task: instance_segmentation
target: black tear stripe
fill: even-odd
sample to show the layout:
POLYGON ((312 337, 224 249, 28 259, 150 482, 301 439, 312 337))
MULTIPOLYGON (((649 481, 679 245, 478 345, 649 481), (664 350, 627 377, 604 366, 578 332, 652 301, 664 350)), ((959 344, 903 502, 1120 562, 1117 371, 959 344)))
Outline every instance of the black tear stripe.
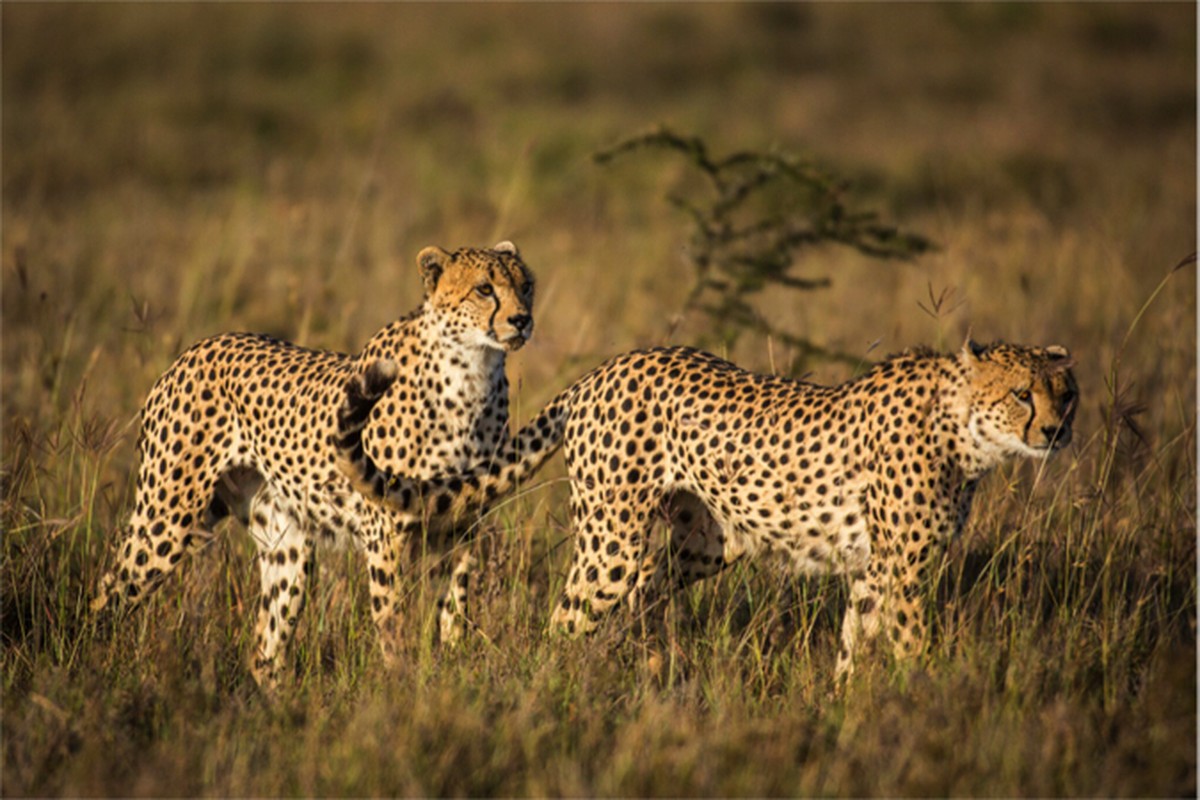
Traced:
MULTIPOLYGON (((499 310, 499 292, 494 290, 495 284, 495 270, 492 264, 486 265, 486 273, 488 281, 493 287, 493 292, 491 297, 493 304, 493 309, 488 320, 488 331, 495 337, 495 319, 496 315, 499 310)), ((471 291, 475 291, 473 287, 471 291)))
POLYGON ((495 322, 496 317, 500 310, 500 303, 497 293, 493 292, 492 299, 493 305, 493 309, 488 322, 488 329, 494 337, 496 333, 495 322))
POLYGON ((1031 396, 1029 417, 1023 432, 1023 440, 1027 445, 1032 446, 1030 443, 1029 434, 1030 429, 1036 417, 1036 396, 1031 396))

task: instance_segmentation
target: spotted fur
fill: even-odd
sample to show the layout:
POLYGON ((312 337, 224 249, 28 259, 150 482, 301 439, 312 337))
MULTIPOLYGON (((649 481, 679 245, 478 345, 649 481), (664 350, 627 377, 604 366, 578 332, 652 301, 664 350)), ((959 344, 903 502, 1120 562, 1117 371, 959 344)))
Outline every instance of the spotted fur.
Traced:
MULTIPOLYGON (((532 333, 533 278, 513 244, 504 241, 490 250, 425 248, 417 259, 426 294, 421 308, 380 330, 358 355, 316 351, 253 333, 224 334, 200 342, 185 352, 155 384, 143 408, 136 503, 114 565, 101 581, 93 609, 138 603, 172 573, 187 552, 210 537, 216 523, 231 514, 247 525, 259 551, 261 586, 253 672, 261 684, 274 683, 281 655, 293 634, 315 562, 314 547, 319 539, 345 538, 364 549, 370 577, 370 601, 385 657, 393 658, 393 638, 400 619, 399 566, 416 543, 446 545, 459 533, 448 516, 405 513, 370 501, 353 491, 339 466, 335 435, 340 424, 376 463, 397 474, 419 479, 460 472, 492 454, 509 439, 506 353, 522 346, 532 333), (346 383, 359 387, 355 409, 346 409, 346 383)), ((442 636, 453 638, 463 625, 466 573, 443 602, 442 636)))
POLYGON ((381 473, 360 450, 346 461, 358 488, 405 510, 419 499, 462 514, 531 474, 561 443, 565 449, 575 533, 574 562, 551 623, 570 632, 586 632, 622 600, 637 611, 648 609, 667 591, 712 575, 746 556, 772 556, 801 573, 841 574, 849 581, 850 599, 843 622, 838 673, 848 673, 860 642, 884 633, 899 657, 919 652, 926 635, 922 585, 945 546, 966 522, 977 481, 989 470, 1017 456, 1043 457, 1069 443, 1077 391, 1064 348, 968 344, 955 356, 914 349, 888 359, 855 380, 831 387, 749 372, 709 354, 684 348, 639 351, 613 358, 562 393, 500 455, 475 474, 421 486, 381 473), (652 523, 664 515, 671 531, 666 543, 651 539, 652 523))

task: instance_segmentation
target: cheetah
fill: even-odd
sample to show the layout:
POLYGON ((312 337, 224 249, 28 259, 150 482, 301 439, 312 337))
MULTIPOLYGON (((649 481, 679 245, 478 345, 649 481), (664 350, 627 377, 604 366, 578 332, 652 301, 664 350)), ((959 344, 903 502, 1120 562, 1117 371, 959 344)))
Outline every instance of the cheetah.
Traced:
MULTIPOLYGON (((861 644, 884 634, 897 658, 909 658, 922 651, 926 634, 922 585, 949 540, 965 526, 977 482, 991 469, 1018 456, 1043 458, 1069 444, 1078 397, 1071 355, 1061 346, 979 345, 969 339, 958 354, 939 354, 921 347, 892 356, 851 381, 833 387, 751 372, 689 347, 636 351, 612 359, 561 393, 492 461, 471 475, 418 485, 389 475, 346 435, 343 465, 359 490, 402 511, 428 503, 449 513, 465 513, 531 475, 559 446, 564 446, 576 546, 564 593, 552 616, 552 626, 574 634, 589 631, 622 600, 636 613, 650 608, 663 594, 717 573, 745 556, 770 556, 802 574, 835 574, 850 583, 835 674, 845 679, 861 644), (663 544, 651 540, 651 527, 664 514, 671 531, 663 544)), ((358 393, 350 405, 372 402, 358 393)))
MULTIPOLYGON (((317 541, 349 542, 366 552, 371 609, 385 661, 395 660, 393 641, 401 617, 397 572, 417 541, 444 546, 455 538, 454 520, 433 514, 420 517, 370 502, 354 491, 339 468, 335 437, 346 381, 380 360, 392 367, 372 407, 339 419, 343 427, 355 426, 355 443, 380 464, 399 475, 421 478, 455 473, 479 462, 509 442, 506 353, 519 349, 533 334, 534 277, 511 242, 502 242, 489 249, 423 249, 416 259, 425 290, 422 306, 378 331, 358 355, 311 350, 263 335, 231 332, 201 341, 182 354, 153 387, 143 408, 136 501, 114 565, 102 579, 92 609, 136 606, 169 576, 186 553, 208 540, 218 521, 231 515, 246 525, 257 547, 261 581, 252 674, 266 688, 276 685, 280 659, 293 635, 314 568, 317 541)), ((455 570, 451 590, 440 604, 442 638, 454 638, 464 625, 469 552, 455 570)))

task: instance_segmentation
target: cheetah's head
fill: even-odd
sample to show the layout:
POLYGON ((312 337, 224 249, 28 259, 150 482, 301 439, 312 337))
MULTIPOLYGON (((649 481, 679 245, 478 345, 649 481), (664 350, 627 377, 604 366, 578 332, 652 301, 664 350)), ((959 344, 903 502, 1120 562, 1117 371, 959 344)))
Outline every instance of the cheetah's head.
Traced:
POLYGON ((1062 346, 1032 347, 1000 343, 982 346, 968 339, 959 358, 966 369, 970 390, 969 430, 975 445, 986 460, 997 463, 1013 456, 1042 457, 1067 445, 1073 436, 1071 428, 1077 405, 1077 388, 1071 369, 1074 361, 1062 346))
POLYGON ((427 247, 418 254, 418 263, 425 287, 427 307, 447 318, 453 332, 463 343, 501 350, 517 350, 532 336, 533 324, 534 277, 522 260, 515 245, 504 240, 490 249, 463 248, 451 253, 437 247, 427 247))

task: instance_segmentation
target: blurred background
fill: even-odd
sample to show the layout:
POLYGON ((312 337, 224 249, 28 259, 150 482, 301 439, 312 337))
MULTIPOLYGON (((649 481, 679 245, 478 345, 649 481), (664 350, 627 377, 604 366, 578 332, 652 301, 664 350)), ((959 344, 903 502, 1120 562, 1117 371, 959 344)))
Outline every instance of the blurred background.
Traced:
POLYGON ((472 4, 2 3, 0 354, 5 794, 296 794, 1194 794, 1196 294, 1196 5, 1191 3, 472 4), (351 352, 422 299, 414 257, 423 246, 484 246, 513 239, 539 277, 534 341, 509 361, 518 421, 602 359, 641 345, 704 344, 750 368, 844 381, 871 360, 918 343, 955 350, 965 338, 1065 345, 1075 354, 1082 402, 1072 449, 1048 467, 1013 467, 984 486, 969 539, 948 562, 991 565, 960 607, 940 618, 959 643, 930 682, 877 685, 843 703, 828 703, 835 634, 829 623, 797 648, 751 660, 762 627, 720 628, 693 648, 695 681, 662 690, 608 658, 544 644, 540 627, 568 553, 562 482, 501 513, 507 535, 493 550, 479 620, 506 648, 476 648, 444 667, 417 644, 420 671, 389 677, 356 699, 374 653, 360 583, 326 582, 314 607, 357 607, 301 627, 296 660, 307 692, 288 715, 247 715, 243 597, 258 581, 244 537, 224 539, 113 643, 88 639, 86 597, 132 498, 138 411, 155 378, 194 340, 226 330, 262 331, 310 346, 351 352), (746 297, 767 328, 714 337, 723 321, 684 307, 697 279, 695 224, 668 196, 704 202, 706 187, 686 158, 646 149, 600 165, 593 154, 658 125, 703 139, 714 158, 737 151, 790 155, 835 176, 839 198, 935 245, 912 259, 884 261, 828 241, 796 251, 788 276, 829 284, 804 292, 769 283, 746 297), (816 358, 765 329, 786 331, 839 358, 816 358))
MULTIPOLYGON (((918 342, 953 348, 966 336, 1067 344, 1091 367, 1107 364, 1142 303, 1171 267, 1195 248, 1195 23, 1191 4, 657 5, 438 5, 5 5, 3 20, 4 387, 8 413, 45 414, 85 380, 91 402, 132 413, 156 376, 184 346, 199 337, 229 329, 261 330, 319 347, 354 351, 379 327, 420 301, 414 254, 427 243, 454 247, 514 239, 540 278, 535 342, 514 363, 534 403, 606 356, 636 346, 704 341, 704 317, 677 318, 691 282, 690 221, 664 198, 686 181, 686 164, 652 152, 600 167, 591 154, 659 123, 704 138, 716 156, 737 150, 786 152, 817 161, 845 179, 852 202, 933 241, 939 249, 912 261, 881 263, 832 244, 798 253, 795 276, 832 279, 829 289, 805 293, 771 292, 758 299, 764 318, 834 350, 873 358, 918 342)), ((1138 341, 1153 343, 1153 371, 1188 378, 1194 358, 1194 276, 1183 274, 1142 322, 1138 341)), ((747 336, 734 356, 763 369, 769 342, 747 336)), ((822 379, 840 380, 846 368, 816 366, 822 379)), ((771 353, 781 370, 787 351, 771 353)))

